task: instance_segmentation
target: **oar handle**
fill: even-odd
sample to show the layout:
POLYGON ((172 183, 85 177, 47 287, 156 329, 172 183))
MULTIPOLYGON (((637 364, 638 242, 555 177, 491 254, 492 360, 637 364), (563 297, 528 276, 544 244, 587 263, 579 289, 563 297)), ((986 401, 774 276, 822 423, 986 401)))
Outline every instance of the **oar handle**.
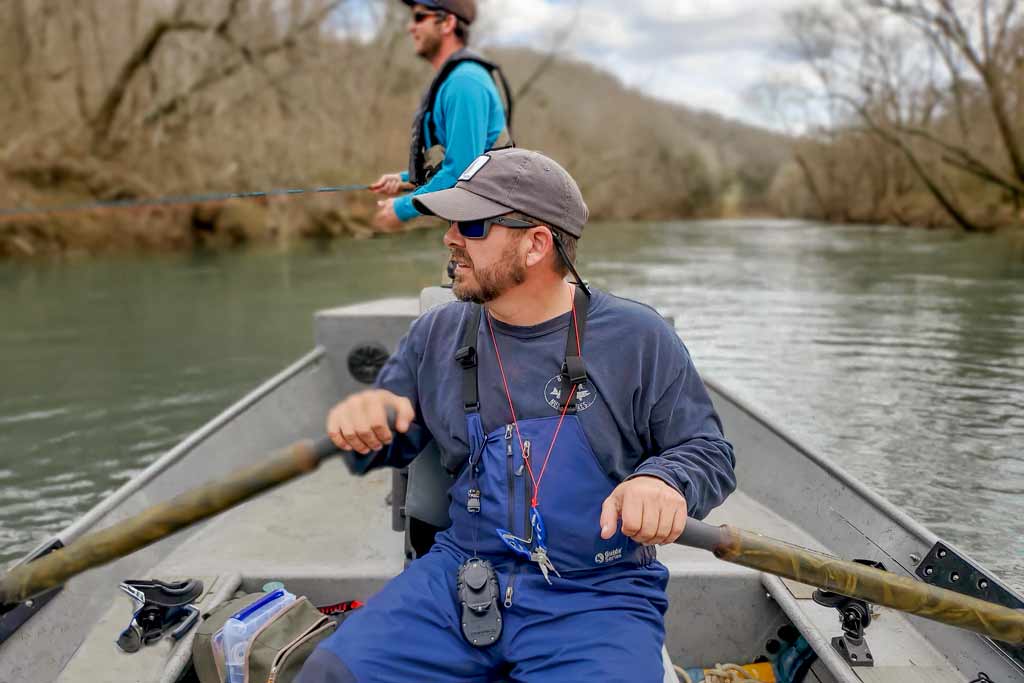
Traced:
POLYGON ((717 547, 723 544, 726 538, 723 531, 724 527, 717 527, 692 518, 688 518, 682 535, 677 539, 675 543, 704 550, 714 553, 717 547))
POLYGON ((711 551, 720 559, 813 586, 979 633, 998 640, 1017 645, 1024 644, 1024 610, 1016 610, 872 567, 840 559, 726 525, 715 527, 690 518, 678 543, 711 551))

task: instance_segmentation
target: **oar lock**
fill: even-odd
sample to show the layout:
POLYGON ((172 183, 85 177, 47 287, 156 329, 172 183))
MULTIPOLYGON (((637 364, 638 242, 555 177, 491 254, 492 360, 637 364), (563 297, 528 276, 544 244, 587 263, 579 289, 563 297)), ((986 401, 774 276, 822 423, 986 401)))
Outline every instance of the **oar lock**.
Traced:
MULTIPOLYGON (((838 609, 843 635, 831 638, 831 643, 833 647, 851 667, 874 667, 874 659, 865 637, 865 632, 871 621, 871 605, 863 600, 846 596, 819 588, 812 595, 813 600, 820 605, 838 609)), ((884 571, 885 567, 882 563, 870 560, 856 559, 855 562, 884 571)))

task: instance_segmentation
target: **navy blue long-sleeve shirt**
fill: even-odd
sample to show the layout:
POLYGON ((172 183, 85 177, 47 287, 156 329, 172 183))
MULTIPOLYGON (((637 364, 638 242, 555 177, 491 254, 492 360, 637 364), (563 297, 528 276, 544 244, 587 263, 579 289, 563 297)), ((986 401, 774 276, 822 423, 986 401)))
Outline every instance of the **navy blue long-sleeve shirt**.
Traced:
MULTIPOLYGON (((682 341, 669 324, 648 306, 594 290, 587 318, 582 353, 588 376, 577 415, 587 438, 605 470, 618 482, 637 475, 651 475, 664 481, 683 493, 691 516, 701 520, 736 488, 733 448, 724 437, 720 419, 682 341)), ((378 377, 377 386, 411 399, 417 418, 409 434, 398 437, 389 449, 359 457, 356 453, 346 459, 353 471, 362 472, 386 465, 404 467, 434 438, 446 467, 454 472, 464 464, 469 449, 462 395, 462 370, 454 358, 470 313, 470 304, 455 302, 432 309, 415 321, 378 377)), ((572 314, 566 314, 533 327, 516 327, 491 319, 518 420, 559 415, 559 376, 572 314)), ((478 334, 480 411, 485 434, 511 423, 512 417, 485 320, 478 334)))

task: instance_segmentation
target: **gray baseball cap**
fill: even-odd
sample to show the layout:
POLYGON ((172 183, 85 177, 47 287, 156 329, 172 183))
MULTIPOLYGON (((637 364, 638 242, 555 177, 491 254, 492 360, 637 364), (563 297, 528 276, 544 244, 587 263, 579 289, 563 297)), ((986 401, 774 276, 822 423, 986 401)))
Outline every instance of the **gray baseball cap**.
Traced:
POLYGON ((486 153, 475 160, 460 177, 454 188, 415 196, 412 203, 420 212, 440 217, 451 222, 488 219, 514 212, 519 212, 553 228, 557 228, 574 237, 579 238, 590 213, 577 184, 567 171, 551 159, 537 152, 518 148, 509 148, 486 153))
POLYGON ((468 24, 472 24, 476 17, 477 9, 475 0, 403 0, 403 3, 411 7, 417 4, 430 8, 443 10, 448 12, 463 20, 468 24))

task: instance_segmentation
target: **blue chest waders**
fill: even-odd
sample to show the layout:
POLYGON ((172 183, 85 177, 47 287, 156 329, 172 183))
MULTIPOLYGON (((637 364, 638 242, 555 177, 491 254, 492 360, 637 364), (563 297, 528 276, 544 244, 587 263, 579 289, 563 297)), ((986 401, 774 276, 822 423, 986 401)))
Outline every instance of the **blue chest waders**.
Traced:
MULTIPOLYGON (((543 477, 543 494, 535 520, 530 515, 535 492, 525 461, 533 458, 537 469, 554 437, 561 414, 517 421, 522 445, 512 422, 484 434, 479 410, 477 341, 483 311, 477 306, 470 310, 455 358, 462 369, 462 397, 470 447, 466 463, 450 490, 451 527, 437 534, 434 547, 378 592, 312 654, 298 683, 404 683, 411 680, 428 680, 432 683, 480 683, 496 679, 551 683, 592 680, 607 683, 662 683, 664 672, 661 659, 668 570, 654 559, 654 549, 636 543, 619 533, 606 541, 600 538, 601 504, 618 484, 601 466, 582 429, 574 405, 569 405, 543 477), (524 552, 536 552, 535 525, 543 525, 548 558, 562 578, 551 572, 549 586, 536 563, 504 542, 502 532, 517 538, 524 552), (497 581, 500 609, 495 603, 493 576, 497 581), (494 630, 500 616, 500 633, 494 630)), ((569 327, 564 366, 568 381, 586 381, 588 391, 598 390, 586 376, 577 346, 577 331, 582 349, 587 303, 576 290, 577 323, 569 327)))

